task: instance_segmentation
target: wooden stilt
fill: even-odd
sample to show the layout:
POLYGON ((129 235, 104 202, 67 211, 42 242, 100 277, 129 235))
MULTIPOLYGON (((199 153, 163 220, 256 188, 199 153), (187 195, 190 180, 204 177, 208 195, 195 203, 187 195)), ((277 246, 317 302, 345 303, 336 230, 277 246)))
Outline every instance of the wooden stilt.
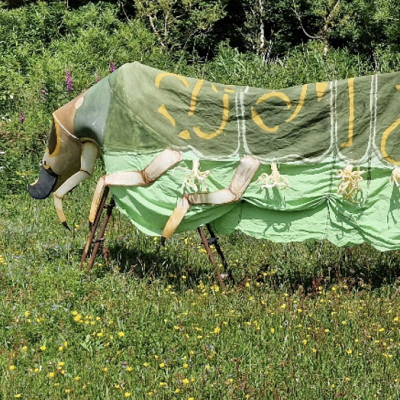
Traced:
POLYGON ((105 187, 98 207, 93 225, 90 233, 81 259, 80 268, 81 270, 89 254, 91 248, 94 242, 94 246, 87 267, 88 272, 91 270, 101 242, 105 241, 104 235, 109 219, 115 206, 115 202, 113 198, 111 198, 110 203, 106 205, 106 201, 109 193, 109 188, 105 187), (104 209, 106 209, 106 215, 104 216, 100 231, 96 240, 94 240, 95 235, 104 209))
MULTIPOLYGON (((82 269, 91 251, 90 258, 87 265, 87 272, 89 272, 93 266, 100 245, 105 239, 104 234, 115 204, 115 200, 111 197, 109 204, 106 204, 107 198, 109 194, 109 187, 105 187, 102 195, 88 239, 84 250, 82 256, 79 269, 82 269), (95 240, 94 240, 104 209, 106 213, 103 219, 98 236, 95 240)), ((207 239, 203 227, 197 228, 204 246, 207 252, 210 262, 214 266, 217 278, 221 286, 225 288, 224 279, 226 275, 234 284, 234 280, 231 272, 228 267, 228 265, 217 239, 209 224, 205 224, 211 237, 207 239), (226 274, 221 274, 214 256, 209 245, 214 245, 220 258, 226 274)))

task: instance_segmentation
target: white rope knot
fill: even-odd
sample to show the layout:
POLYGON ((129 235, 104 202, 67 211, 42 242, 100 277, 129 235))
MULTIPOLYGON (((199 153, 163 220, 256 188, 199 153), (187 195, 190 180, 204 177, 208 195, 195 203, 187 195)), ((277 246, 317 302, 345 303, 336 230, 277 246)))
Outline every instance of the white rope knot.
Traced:
POLYGON ((204 184, 205 186, 204 190, 207 191, 208 189, 207 185, 205 183, 210 174, 210 170, 207 170, 203 172, 200 171, 200 165, 199 160, 193 160, 193 165, 192 169, 189 173, 185 178, 183 184, 184 187, 188 187, 192 189, 196 194, 199 190, 203 192, 202 187, 204 184))
POLYGON ((280 189, 284 189, 287 187, 289 187, 289 183, 287 178, 279 173, 276 163, 271 163, 271 174, 269 175, 266 173, 262 173, 257 180, 257 182, 262 182, 261 189, 265 189, 272 188, 276 187, 280 189))
POLYGON ((391 184, 395 183, 398 188, 400 185, 400 168, 398 167, 396 167, 392 172, 391 177, 389 179, 391 184))
POLYGON ((362 175, 366 171, 360 171, 360 167, 357 167, 357 171, 353 171, 353 165, 347 165, 344 170, 339 170, 336 176, 338 178, 342 178, 338 185, 337 194, 343 195, 343 198, 353 203, 359 203, 354 199, 360 191, 362 191, 360 184, 363 180, 362 175))

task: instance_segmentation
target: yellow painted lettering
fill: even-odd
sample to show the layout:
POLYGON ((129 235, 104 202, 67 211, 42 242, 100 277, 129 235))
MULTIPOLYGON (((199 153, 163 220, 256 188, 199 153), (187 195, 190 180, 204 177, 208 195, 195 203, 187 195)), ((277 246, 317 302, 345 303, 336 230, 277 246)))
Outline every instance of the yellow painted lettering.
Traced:
POLYGON ((290 98, 289 100, 288 96, 281 92, 279 92, 273 91, 275 92, 270 92, 265 94, 259 98, 257 99, 256 104, 259 104, 269 99, 270 98, 275 97, 279 98, 285 102, 286 102, 288 110, 291 106, 290 98))
POLYGON ((172 76, 179 79, 185 86, 185 87, 189 87, 189 83, 186 78, 177 74, 170 73, 166 72, 161 72, 163 73, 158 74, 155 79, 155 85, 158 89, 163 79, 167 77, 172 76))
POLYGON ((286 122, 290 122, 295 119, 303 107, 304 105, 307 92, 307 89, 308 85, 303 85, 299 100, 298 104, 292 115, 286 121, 286 122))
POLYGON ((328 82, 319 82, 321 83, 316 83, 316 90, 318 101, 321 101, 323 96, 325 93, 328 86, 328 82))
MULTIPOLYGON (((290 98, 289 100, 288 96, 281 92, 279 92, 273 91, 275 92, 270 92, 265 94, 258 99, 257 98, 256 104, 259 104, 271 98, 276 97, 284 101, 286 104, 288 110, 290 109, 291 105, 290 98)), ((274 127, 270 127, 265 124, 261 117, 256 110, 252 106, 251 110, 252 114, 252 118, 256 124, 258 126, 263 130, 269 133, 274 133, 279 129, 278 125, 274 127)))
POLYGON ((279 126, 271 127, 267 127, 269 126, 265 125, 261 117, 260 116, 254 108, 252 107, 251 111, 252 113, 252 118, 253 120, 256 124, 258 126, 263 130, 269 133, 275 133, 279 128, 279 126))
POLYGON ((354 78, 352 78, 348 80, 349 95, 349 119, 348 138, 347 142, 341 144, 341 148, 343 148, 350 147, 353 143, 354 128, 355 112, 355 99, 354 82, 354 78))
POLYGON ((190 132, 187 130, 183 130, 185 131, 180 132, 178 136, 182 138, 182 139, 189 140, 191 137, 190 132))
POLYGON ((159 107, 158 111, 161 115, 165 117, 171 124, 171 125, 175 127, 176 126, 176 122, 175 120, 168 111, 165 106, 165 104, 163 104, 159 107))
POLYGON ((200 91, 204 82, 204 80, 198 80, 196 83, 194 88, 192 92, 190 107, 188 115, 190 116, 194 114, 197 101, 197 98, 200 91))
POLYGON ((219 128, 215 131, 211 133, 206 133, 202 131, 200 127, 194 127, 193 129, 196 135, 203 139, 209 140, 214 138, 221 134, 225 128, 227 124, 229 117, 229 95, 224 93, 223 98, 223 114, 221 123, 219 128))
POLYGON ((389 162, 396 165, 400 165, 400 161, 397 161, 388 155, 386 148, 387 141, 390 135, 400 124, 400 119, 398 119, 388 127, 384 132, 382 137, 381 146, 381 153, 384 158, 389 162))

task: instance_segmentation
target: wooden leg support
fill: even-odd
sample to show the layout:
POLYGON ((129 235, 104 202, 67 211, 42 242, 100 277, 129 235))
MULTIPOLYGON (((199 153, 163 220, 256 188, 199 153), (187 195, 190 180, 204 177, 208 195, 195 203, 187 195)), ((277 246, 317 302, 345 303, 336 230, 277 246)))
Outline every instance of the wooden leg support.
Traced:
MULTIPOLYGON (((81 270, 89 255, 90 251, 93 246, 87 266, 87 272, 89 272, 93 266, 100 244, 105 241, 104 234, 107 226, 113 209, 115 206, 115 202, 112 196, 109 204, 106 204, 107 198, 109 194, 109 187, 105 186, 103 192, 86 245, 82 255, 79 269, 81 270), (106 213, 103 219, 98 236, 94 240, 104 209, 106 213)), ((210 262, 214 266, 217 278, 222 288, 225 287, 224 278, 228 277, 232 283, 235 283, 231 270, 229 268, 217 238, 211 228, 210 224, 205 224, 211 237, 207 238, 202 227, 197 228, 204 246, 207 252, 210 262), (214 256, 209 245, 214 245, 221 260, 225 273, 221 274, 214 256)))
POLYGON ((93 249, 91 253, 90 259, 87 266, 87 272, 90 272, 95 260, 98 250, 100 246, 100 243, 104 241, 104 234, 113 209, 115 206, 115 202, 113 198, 111 198, 110 203, 106 205, 106 201, 109 193, 109 188, 105 186, 96 214, 84 251, 82 255, 80 266, 81 270, 87 258, 91 248, 94 242, 93 249), (96 240, 94 240, 95 235, 104 209, 106 209, 106 214, 103 219, 99 234, 98 235, 96 240))

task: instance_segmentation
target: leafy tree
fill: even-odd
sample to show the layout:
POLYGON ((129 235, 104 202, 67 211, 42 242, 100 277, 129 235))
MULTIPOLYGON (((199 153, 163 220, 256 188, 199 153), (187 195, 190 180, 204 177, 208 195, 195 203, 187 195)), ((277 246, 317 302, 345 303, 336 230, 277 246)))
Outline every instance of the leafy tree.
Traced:
POLYGON ((225 14, 224 8, 226 1, 224 0, 209 1, 199 0, 134 0, 137 11, 137 17, 146 20, 147 24, 157 37, 160 45, 164 48, 173 51, 182 50, 190 53, 195 57, 198 53, 205 54, 215 42, 214 37, 214 30, 216 22, 223 18, 225 14))

